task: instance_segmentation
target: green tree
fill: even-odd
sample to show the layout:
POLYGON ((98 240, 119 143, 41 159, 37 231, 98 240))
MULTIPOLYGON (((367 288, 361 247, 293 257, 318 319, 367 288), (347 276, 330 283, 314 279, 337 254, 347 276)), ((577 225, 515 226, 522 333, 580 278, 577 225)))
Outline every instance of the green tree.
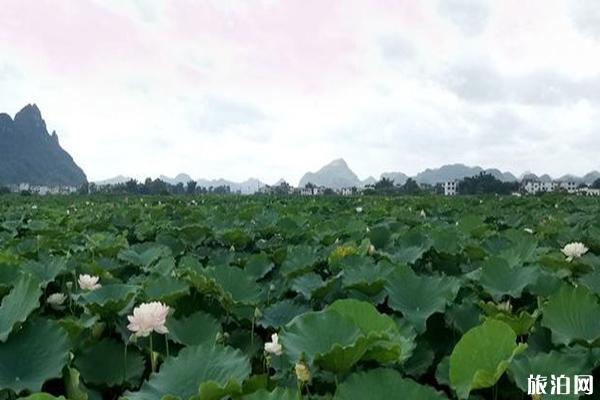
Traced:
POLYGON ((458 187, 458 193, 470 195, 485 194, 509 194, 518 189, 518 182, 503 182, 492 175, 488 173, 483 172, 478 175, 472 177, 468 177, 459 182, 458 187))
POLYGON ((416 195, 420 193, 421 193, 421 189, 417 182, 413 179, 412 178, 408 178, 404 185, 401 186, 400 191, 401 194, 410 195, 416 195))
POLYGON ((188 182, 187 181, 186 190, 187 194, 195 194, 196 190, 197 182, 192 180, 188 182))

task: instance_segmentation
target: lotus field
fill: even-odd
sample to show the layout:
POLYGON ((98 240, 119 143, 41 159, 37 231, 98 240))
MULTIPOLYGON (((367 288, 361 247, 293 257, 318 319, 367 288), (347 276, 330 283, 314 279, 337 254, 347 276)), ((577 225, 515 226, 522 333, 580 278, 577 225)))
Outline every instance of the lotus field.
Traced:
POLYGON ((207 400, 230 399, 255 400, 331 399, 338 400, 547 399, 577 399, 583 394, 550 395, 550 376, 597 375, 600 362, 600 206, 597 199, 557 196, 519 198, 371 197, 175 197, 14 197, 5 197, 0 204, 0 399, 52 399, 207 400), (548 376, 547 395, 529 395, 530 376, 548 376))

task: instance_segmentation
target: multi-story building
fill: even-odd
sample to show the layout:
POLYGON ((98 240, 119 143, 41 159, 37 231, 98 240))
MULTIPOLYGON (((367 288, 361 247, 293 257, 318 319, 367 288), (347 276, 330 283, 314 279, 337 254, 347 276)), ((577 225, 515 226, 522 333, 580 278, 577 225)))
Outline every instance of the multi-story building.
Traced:
POLYGON ((531 194, 543 193, 547 192, 551 192, 556 190, 558 186, 558 182, 548 181, 528 180, 522 183, 522 187, 526 193, 531 194))
POLYGON ((571 181, 545 181, 531 180, 527 180, 522 182, 521 186, 524 191, 529 194, 533 194, 551 192, 559 190, 563 190, 569 193, 576 193, 578 184, 577 182, 571 181))
POLYGON ((442 185, 445 197, 446 196, 453 196, 457 194, 458 188, 458 181, 454 180, 455 181, 448 181, 443 183, 442 185))

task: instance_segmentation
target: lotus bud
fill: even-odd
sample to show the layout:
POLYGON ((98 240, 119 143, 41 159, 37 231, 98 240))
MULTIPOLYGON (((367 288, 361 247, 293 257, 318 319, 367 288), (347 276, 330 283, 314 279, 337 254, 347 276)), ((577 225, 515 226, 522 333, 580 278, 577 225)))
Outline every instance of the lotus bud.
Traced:
POLYGON ((308 367, 304 361, 301 361, 295 364, 295 373, 297 377, 298 381, 304 383, 309 381, 311 377, 310 371, 308 367))
POLYGON ((372 255, 371 256, 376 252, 375 246, 372 244, 370 244, 367 251, 368 255, 372 255))

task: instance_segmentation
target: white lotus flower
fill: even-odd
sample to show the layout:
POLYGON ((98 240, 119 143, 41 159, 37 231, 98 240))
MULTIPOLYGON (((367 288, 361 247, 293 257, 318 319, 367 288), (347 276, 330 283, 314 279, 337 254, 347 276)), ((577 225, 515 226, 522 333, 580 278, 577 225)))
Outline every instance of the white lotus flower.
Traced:
POLYGON ((355 209, 357 213, 362 213, 363 209, 362 207, 356 207, 356 209, 355 209))
POLYGON ((47 297, 47 303, 51 305, 53 308, 56 307, 61 306, 65 301, 67 297, 65 294, 61 293, 54 293, 47 297))
POLYGON ((31 206, 32 211, 33 210, 37 210, 38 206, 34 204, 34 205, 31 206))
POLYGON ((529 228, 524 228, 524 230, 526 233, 533 234, 533 229, 529 228))
POLYGON ((574 259, 574 258, 578 258, 582 256, 587 253, 588 249, 583 243, 578 242, 574 242, 566 245, 564 247, 561 251, 567 258, 568 263, 574 259))
POLYGON ((420 215, 422 218, 426 218, 426 214, 424 210, 423 209, 420 211, 420 215))
POLYGON ((374 245, 372 244, 371 243, 368 247, 367 251, 368 255, 372 255, 374 254, 376 250, 374 245))
POLYGON ((133 309, 133 314, 127 317, 130 323, 127 327, 136 337, 148 337, 152 331, 162 334, 168 333, 168 329, 165 325, 167 316, 169 312, 170 308, 161 302, 151 302, 149 303, 144 303, 133 309))
POLYGON ((84 275, 79 275, 78 282, 79 285, 82 290, 91 291, 95 290, 101 287, 102 285, 98 283, 100 277, 96 276, 92 276, 87 274, 82 274, 84 275))
POLYGON ((271 335, 271 342, 267 342, 264 344, 264 348, 265 352, 276 355, 278 356, 282 354, 282 346, 279 342, 277 333, 275 333, 271 335))

